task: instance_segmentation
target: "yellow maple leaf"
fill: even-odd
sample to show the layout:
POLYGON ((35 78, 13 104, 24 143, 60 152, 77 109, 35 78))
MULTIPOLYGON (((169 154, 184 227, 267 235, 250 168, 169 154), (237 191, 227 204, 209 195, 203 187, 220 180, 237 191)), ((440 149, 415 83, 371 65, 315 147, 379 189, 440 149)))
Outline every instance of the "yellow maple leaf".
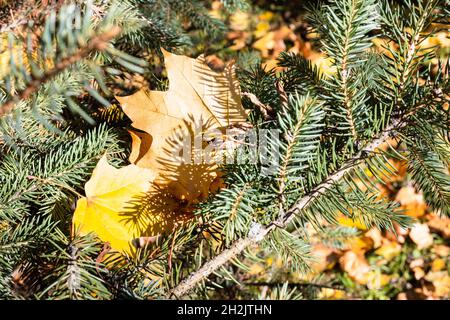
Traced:
MULTIPOLYGON (((143 89, 130 96, 122 97, 116 97, 126 114, 133 122, 133 127, 140 130, 140 133, 132 132, 132 150, 130 161, 140 167, 152 169, 156 174, 155 183, 161 186, 166 186, 177 198, 191 202, 199 198, 203 198, 208 195, 209 187, 217 177, 216 167, 213 161, 205 162, 201 159, 196 162, 198 155, 194 141, 197 136, 215 130, 223 131, 234 124, 245 122, 247 115, 241 104, 240 89, 235 73, 235 67, 231 64, 227 65, 222 72, 215 72, 208 66, 203 55, 195 59, 163 51, 169 82, 169 91, 152 91, 143 89), (186 151, 188 158, 186 162, 186 151)), ((201 137, 201 149, 205 150, 205 140, 201 137)))
POLYGON ((90 179, 85 186, 86 197, 79 199, 73 218, 73 226, 75 232, 83 235, 93 232, 104 242, 109 242, 112 249, 132 255, 136 250, 136 246, 132 242, 141 237, 158 236, 166 230, 173 228, 174 222, 177 216, 175 208, 176 204, 168 197, 161 193, 157 194, 153 192, 152 184, 155 174, 151 170, 140 168, 133 164, 117 169, 107 163, 106 155, 98 163, 90 179), (146 208, 151 206, 152 210, 146 208))

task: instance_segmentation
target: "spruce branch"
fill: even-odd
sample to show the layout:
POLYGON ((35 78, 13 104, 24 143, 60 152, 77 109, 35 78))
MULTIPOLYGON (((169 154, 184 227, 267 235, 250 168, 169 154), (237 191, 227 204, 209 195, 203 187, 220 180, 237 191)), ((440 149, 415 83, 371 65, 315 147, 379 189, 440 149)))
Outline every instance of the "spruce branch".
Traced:
POLYGON ((89 56, 93 51, 103 51, 107 48, 107 44, 120 33, 120 27, 115 26, 105 32, 92 38, 85 46, 80 48, 74 53, 58 62, 53 68, 45 72, 39 77, 34 76, 34 78, 29 82, 25 88, 10 98, 0 106, 0 117, 9 113, 18 101, 25 100, 29 98, 38 91, 41 86, 52 79, 57 75, 68 68, 70 66, 89 56))
POLYGON ((394 135, 397 130, 405 126, 405 122, 396 119, 376 138, 369 143, 356 154, 345 162, 340 168, 330 175, 321 183, 301 198, 288 210, 281 216, 264 227, 258 225, 253 227, 250 231, 248 236, 240 239, 213 259, 207 262, 198 270, 194 272, 177 285, 174 289, 169 292, 168 298, 173 296, 177 298, 181 297, 190 291, 200 282, 229 261, 241 253, 248 247, 258 243, 270 233, 277 228, 285 228, 292 222, 296 214, 306 208, 313 201, 321 196, 329 190, 349 172, 354 168, 359 165, 386 140, 394 135))

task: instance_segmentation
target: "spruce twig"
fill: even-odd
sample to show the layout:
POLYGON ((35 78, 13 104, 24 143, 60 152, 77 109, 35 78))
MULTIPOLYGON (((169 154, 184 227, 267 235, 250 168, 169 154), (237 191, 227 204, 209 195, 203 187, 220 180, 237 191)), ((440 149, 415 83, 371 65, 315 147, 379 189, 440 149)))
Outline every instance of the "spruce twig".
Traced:
POLYGON ((315 199, 316 199, 332 188, 344 175, 357 166, 362 163, 366 156, 374 151, 398 129, 406 124, 395 119, 380 135, 380 136, 369 143, 363 148, 353 157, 345 162, 341 167, 316 187, 304 196, 297 200, 295 204, 281 216, 266 226, 261 228, 256 232, 238 240, 229 248, 221 252, 218 256, 207 262, 198 270, 190 275, 169 292, 169 297, 173 296, 179 298, 193 289, 198 283, 206 278, 212 273, 242 252, 248 247, 258 243, 277 227, 284 228, 293 220, 296 214, 307 207, 315 199))

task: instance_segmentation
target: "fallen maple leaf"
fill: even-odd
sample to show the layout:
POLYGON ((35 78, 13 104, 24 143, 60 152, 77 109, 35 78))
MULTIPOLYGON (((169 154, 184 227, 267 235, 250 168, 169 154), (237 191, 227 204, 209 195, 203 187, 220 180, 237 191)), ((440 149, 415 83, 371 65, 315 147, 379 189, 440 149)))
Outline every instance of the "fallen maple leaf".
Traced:
POLYGON ((156 174, 150 170, 138 167, 133 164, 117 169, 107 163, 106 155, 99 161, 90 179, 85 186, 86 197, 79 199, 73 218, 74 232, 84 235, 93 232, 104 242, 109 242, 112 249, 132 255, 137 249, 133 242, 140 237, 158 236, 165 231, 173 228, 176 219, 182 217, 176 214, 176 202, 166 195, 155 191, 151 184, 156 174))
MULTIPOLYGON (((235 67, 231 64, 227 65, 222 72, 215 72, 208 66, 203 55, 193 59, 163 51, 169 82, 169 91, 150 91, 146 89, 142 89, 134 94, 126 97, 116 97, 128 117, 133 121, 132 125, 142 132, 132 132, 132 150, 130 161, 140 167, 152 169, 156 176, 154 182, 161 186, 166 186, 171 193, 179 199, 191 202, 208 195, 210 185, 217 177, 216 165, 211 162, 193 161, 199 158, 194 140, 200 134, 219 129, 219 133, 236 124, 245 122, 247 115, 241 104, 240 87, 235 75, 235 67)), ((204 150, 206 143, 202 137, 201 146, 204 150)), ((213 157, 212 152, 200 156, 213 157)))

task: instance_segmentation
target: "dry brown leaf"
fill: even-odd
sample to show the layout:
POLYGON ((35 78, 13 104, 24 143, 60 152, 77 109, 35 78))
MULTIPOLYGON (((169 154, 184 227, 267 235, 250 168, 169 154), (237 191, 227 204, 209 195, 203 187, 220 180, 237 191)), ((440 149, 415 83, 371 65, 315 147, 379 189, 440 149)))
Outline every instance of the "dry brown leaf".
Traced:
POLYGON ((373 240, 373 248, 379 248, 382 244, 383 237, 380 230, 377 228, 371 228, 370 230, 365 233, 365 236, 373 240))
MULTIPOLYGON (((199 154, 195 148, 194 139, 200 134, 215 129, 223 131, 233 125, 245 122, 246 114, 241 104, 240 87, 235 75, 235 67, 231 64, 227 65, 222 72, 214 72, 207 64, 203 56, 193 59, 163 51, 169 82, 169 91, 152 91, 143 89, 130 96, 122 97, 116 97, 128 117, 133 121, 132 126, 142 131, 140 133, 132 132, 133 145, 130 161, 141 167, 152 169, 156 174, 155 183, 161 186, 168 186, 172 193, 179 199, 191 202, 207 196, 212 182, 217 178, 216 166, 212 163, 205 163, 205 159, 201 159, 195 163, 199 154), (182 156, 188 160, 183 162, 182 156)), ((207 143, 201 140, 199 148, 204 148, 207 143)), ((207 156, 213 156, 210 152, 207 156)))
MULTIPOLYGON (((261 55, 263 58, 267 58, 271 56, 270 53, 275 48, 275 44, 274 33, 272 30, 253 43, 252 47, 260 51, 261 51, 261 55)), ((284 46, 284 41, 283 44, 284 46)))
POLYGON ((430 271, 425 277, 425 279, 433 284, 434 288, 434 292, 432 292, 432 295, 436 297, 444 297, 449 298, 450 292, 450 277, 447 271, 440 271, 436 272, 430 271))
POLYGON ((338 256, 334 250, 328 247, 321 244, 313 244, 311 251, 315 261, 311 265, 311 269, 316 273, 320 273, 328 269, 330 269, 334 266, 338 259, 338 256))
POLYGON ((409 266, 412 270, 413 269, 417 267, 423 267, 424 265, 424 260, 421 258, 417 258, 419 259, 415 259, 410 262, 409 266))
POLYGON ((396 234, 396 241, 400 243, 404 243, 409 232, 409 229, 406 227, 401 227, 397 222, 396 224, 395 222, 394 227, 396 234))
POLYGON ((220 58, 216 55, 212 54, 205 57, 205 61, 211 69, 217 72, 220 72, 224 70, 226 66, 225 62, 220 58))
POLYGON ((441 257, 448 258, 450 255, 450 247, 449 247, 445 245, 434 245, 432 249, 433 252, 441 257))
POLYGON ((403 292, 402 292, 398 294, 396 299, 399 300, 408 300, 407 298, 407 294, 403 292))
POLYGON ((418 193, 413 186, 407 185, 409 186, 402 187, 398 192, 395 200, 400 203, 400 209, 404 210, 404 214, 414 217, 418 218, 424 215, 426 211, 426 204, 423 197, 422 193, 418 193))
POLYGON ((349 250, 354 251, 352 252, 363 254, 367 251, 373 248, 373 241, 371 238, 364 236, 360 237, 353 237, 347 240, 346 243, 346 249, 349 250))
POLYGON ((415 279, 418 280, 422 279, 425 275, 425 274, 424 270, 420 267, 416 267, 411 270, 413 270, 415 279))
POLYGON ((450 238, 450 218, 442 217, 439 216, 435 214, 430 214, 429 216, 428 214, 428 219, 427 224, 430 228, 435 230, 442 234, 445 238, 450 238))
POLYGON ((249 41, 251 35, 250 32, 244 31, 231 31, 227 33, 227 39, 233 41, 233 45, 229 47, 232 51, 233 50, 237 51, 242 49, 247 46, 247 42, 249 41))
POLYGON ((342 270, 348 273, 349 276, 357 282, 361 284, 366 284, 368 280, 367 274, 369 273, 371 269, 365 258, 363 254, 358 254, 352 251, 347 251, 339 260, 340 265, 342 270))

